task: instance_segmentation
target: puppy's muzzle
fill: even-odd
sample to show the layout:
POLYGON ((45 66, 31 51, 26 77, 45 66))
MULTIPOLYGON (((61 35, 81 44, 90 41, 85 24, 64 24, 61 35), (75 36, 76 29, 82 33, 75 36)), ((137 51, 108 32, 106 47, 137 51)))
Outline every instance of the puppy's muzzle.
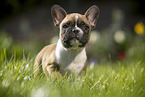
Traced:
POLYGON ((76 29, 72 29, 72 33, 73 32, 76 34, 80 32, 80 30, 76 29))

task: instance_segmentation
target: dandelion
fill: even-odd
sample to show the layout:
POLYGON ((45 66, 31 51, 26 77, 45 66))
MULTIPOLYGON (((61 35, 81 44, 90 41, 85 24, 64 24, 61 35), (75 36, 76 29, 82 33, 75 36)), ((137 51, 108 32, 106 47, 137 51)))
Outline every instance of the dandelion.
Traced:
POLYGON ((135 32, 140 35, 143 35, 145 31, 144 24, 142 22, 139 22, 135 25, 134 30, 135 32))

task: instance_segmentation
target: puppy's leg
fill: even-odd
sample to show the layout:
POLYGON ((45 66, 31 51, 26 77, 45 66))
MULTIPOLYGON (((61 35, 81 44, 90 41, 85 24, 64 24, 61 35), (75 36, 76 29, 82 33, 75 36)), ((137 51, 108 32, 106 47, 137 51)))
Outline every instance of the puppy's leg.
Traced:
MULTIPOLYGON (((56 46, 56 44, 52 44, 52 45, 45 46, 38 54, 36 57, 34 67, 34 76, 38 75, 39 73, 39 76, 42 72, 42 67, 43 63, 47 63, 42 61, 48 60, 47 61, 48 64, 50 62, 49 57, 51 54, 51 57, 54 56, 54 51, 53 51, 56 46), (53 53, 52 54, 52 52, 53 52, 53 53)), ((47 67, 47 64, 46 65, 47 67)))
POLYGON ((33 72, 34 70, 33 74, 34 72, 34 76, 40 75, 41 71, 42 73, 42 68, 41 63, 39 66, 40 61, 39 63, 39 60, 35 60, 34 68, 33 72))
POLYGON ((40 51, 36 57, 34 65, 34 76, 38 75, 38 74, 42 73, 42 58, 45 52, 48 48, 48 46, 45 47, 40 51))
POLYGON ((82 75, 86 75, 87 67, 87 61, 86 59, 85 65, 83 69, 82 75))
MULTIPOLYGON (((62 76, 60 72, 60 66, 58 64, 55 64, 55 63, 51 64, 46 67, 48 74, 53 77, 62 78, 62 76)), ((45 72, 45 73, 47 73, 45 72)), ((47 75, 47 74, 46 75, 47 75)))
POLYGON ((35 60, 33 74, 34 72, 34 76, 39 75, 40 75, 40 74, 42 71, 42 63, 41 62, 42 58, 41 54, 38 54, 35 60))

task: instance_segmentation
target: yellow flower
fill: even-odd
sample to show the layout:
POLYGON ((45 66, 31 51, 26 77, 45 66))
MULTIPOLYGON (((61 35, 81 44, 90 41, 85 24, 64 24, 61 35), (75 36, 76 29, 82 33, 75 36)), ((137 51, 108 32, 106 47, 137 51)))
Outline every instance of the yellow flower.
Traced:
POLYGON ((145 30, 144 25, 142 22, 138 22, 135 26, 134 29, 135 32, 140 35, 144 34, 145 30))

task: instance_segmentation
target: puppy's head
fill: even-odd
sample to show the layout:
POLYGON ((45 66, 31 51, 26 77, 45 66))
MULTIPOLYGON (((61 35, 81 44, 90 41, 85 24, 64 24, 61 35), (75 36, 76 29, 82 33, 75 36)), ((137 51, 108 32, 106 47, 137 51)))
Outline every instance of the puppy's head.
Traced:
POLYGON ((88 42, 90 37, 90 33, 91 29, 94 29, 96 25, 98 17, 99 17, 99 8, 95 5, 94 5, 87 10, 85 14, 86 15, 82 15, 77 13, 67 14, 65 10, 61 7, 58 5, 54 5, 51 10, 51 12, 54 23, 55 26, 60 28, 60 39, 63 45, 66 49, 76 49, 80 48, 85 47, 85 46, 88 42))

